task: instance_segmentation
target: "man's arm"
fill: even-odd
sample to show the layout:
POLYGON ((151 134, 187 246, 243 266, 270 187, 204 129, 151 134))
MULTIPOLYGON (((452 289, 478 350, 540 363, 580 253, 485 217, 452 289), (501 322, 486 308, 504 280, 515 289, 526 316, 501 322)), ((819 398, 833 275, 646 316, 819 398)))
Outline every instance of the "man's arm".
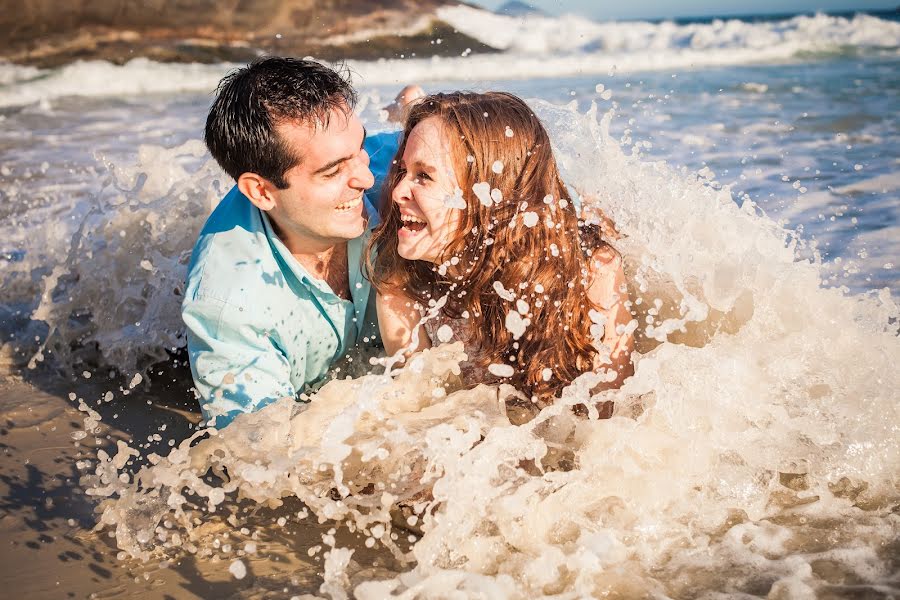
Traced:
POLYGON ((216 298, 196 297, 185 300, 182 309, 182 317, 187 328, 188 348, 193 379, 200 396, 201 408, 205 422, 218 428, 224 427, 240 414, 255 411, 283 397, 295 397, 296 391, 291 383, 291 366, 270 335, 260 329, 248 318, 250 311, 216 298))
POLYGON ((387 120, 393 122, 403 124, 410 107, 426 95, 422 87, 416 84, 411 84, 403 87, 394 100, 383 109, 387 112, 387 120))

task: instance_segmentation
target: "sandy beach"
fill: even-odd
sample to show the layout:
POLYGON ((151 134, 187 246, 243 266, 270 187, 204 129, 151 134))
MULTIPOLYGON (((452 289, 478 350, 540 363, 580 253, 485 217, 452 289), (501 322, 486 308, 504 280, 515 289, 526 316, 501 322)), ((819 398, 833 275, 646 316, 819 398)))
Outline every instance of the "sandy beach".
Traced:
MULTIPOLYGON (((69 398, 69 394, 88 399, 101 399, 110 386, 85 380, 69 382, 45 372, 31 373, 28 379, 8 374, 0 378, 0 441, 4 455, 0 477, 0 528, 2 539, 0 554, 0 585, 10 596, 36 599, 138 597, 147 598, 255 598, 288 597, 317 592, 322 583, 322 552, 310 557, 309 549, 320 544, 333 524, 319 525, 314 515, 300 519, 296 515, 303 507, 294 501, 276 510, 257 507, 243 526, 254 528, 250 536, 231 536, 251 538, 256 550, 243 555, 246 575, 238 580, 229 570, 233 555, 224 562, 215 555, 201 558, 187 554, 175 562, 122 560, 113 540, 104 532, 94 532, 96 500, 89 498, 78 484, 80 475, 75 464, 83 458, 96 456, 96 449, 114 447, 115 440, 144 440, 163 429, 164 440, 146 444, 147 455, 187 436, 200 415, 170 399, 191 397, 184 395, 185 371, 175 371, 169 389, 159 384, 154 389, 134 391, 128 399, 96 405, 115 426, 103 426, 100 436, 89 436, 76 445, 71 434, 83 430, 83 415, 69 398)), ((395 565, 389 553, 366 549, 358 536, 337 531, 336 545, 355 548, 353 578, 362 582, 395 565)), ((223 545, 228 543, 230 528, 212 518, 204 526, 212 539, 219 528, 223 545)))

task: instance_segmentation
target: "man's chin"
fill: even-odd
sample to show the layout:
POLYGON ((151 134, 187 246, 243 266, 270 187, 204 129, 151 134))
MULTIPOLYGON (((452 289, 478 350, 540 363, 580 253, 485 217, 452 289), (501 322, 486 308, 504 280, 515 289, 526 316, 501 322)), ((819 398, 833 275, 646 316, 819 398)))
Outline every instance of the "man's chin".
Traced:
POLYGON ((366 231, 367 225, 366 219, 361 219, 357 222, 349 223, 345 226, 340 228, 338 235, 344 239, 351 240, 360 237, 366 231))

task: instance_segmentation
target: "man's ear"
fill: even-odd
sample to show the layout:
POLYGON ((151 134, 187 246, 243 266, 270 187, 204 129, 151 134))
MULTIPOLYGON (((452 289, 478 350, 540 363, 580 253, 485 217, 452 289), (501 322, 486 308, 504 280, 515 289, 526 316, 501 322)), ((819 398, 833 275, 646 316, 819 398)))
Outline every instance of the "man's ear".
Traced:
POLYGON ((251 172, 245 172, 237 179, 237 185, 239 189, 250 201, 255 206, 264 211, 268 211, 275 207, 275 199, 271 192, 271 183, 259 175, 251 172))

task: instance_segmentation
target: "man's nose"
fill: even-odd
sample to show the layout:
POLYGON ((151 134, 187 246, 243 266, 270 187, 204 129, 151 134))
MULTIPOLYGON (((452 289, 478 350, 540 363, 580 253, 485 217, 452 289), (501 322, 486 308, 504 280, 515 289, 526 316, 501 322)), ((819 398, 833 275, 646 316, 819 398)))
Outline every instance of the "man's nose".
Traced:
POLYGON ((361 150, 358 156, 353 162, 353 166, 354 170, 350 180, 350 186, 359 189, 369 189, 374 185, 375 179, 369 167, 370 162, 368 153, 364 150, 361 150))

